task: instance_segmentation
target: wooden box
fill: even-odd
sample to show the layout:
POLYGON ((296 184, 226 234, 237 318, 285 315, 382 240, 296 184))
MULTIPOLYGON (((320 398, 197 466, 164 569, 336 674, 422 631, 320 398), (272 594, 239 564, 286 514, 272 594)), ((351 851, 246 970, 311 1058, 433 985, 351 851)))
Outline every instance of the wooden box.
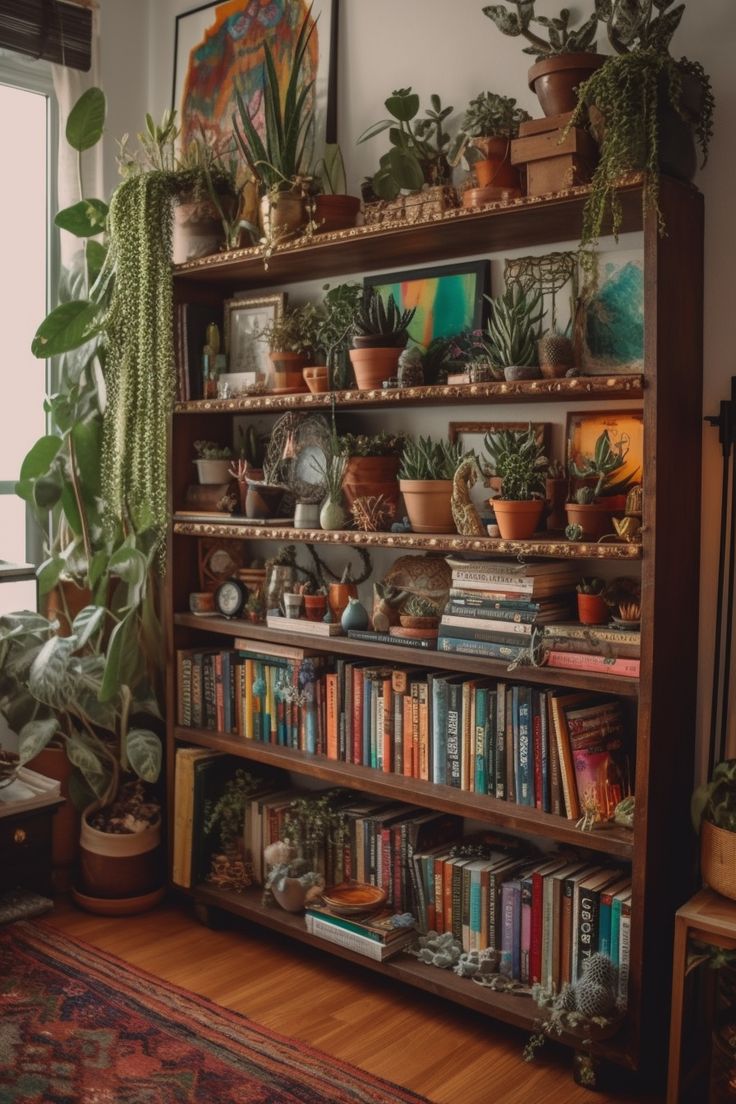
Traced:
POLYGON ((458 206, 458 197, 456 189, 451 186, 431 186, 420 192, 404 196, 400 196, 393 200, 381 200, 365 204, 364 209, 364 221, 366 225, 400 221, 409 224, 440 214, 458 206))
POLYGON ((527 195, 539 196, 566 190, 572 186, 589 182, 598 159, 598 147, 588 131, 581 127, 573 127, 565 134, 565 129, 571 117, 571 113, 521 123, 518 139, 511 142, 511 160, 513 165, 526 166, 527 184, 527 195))

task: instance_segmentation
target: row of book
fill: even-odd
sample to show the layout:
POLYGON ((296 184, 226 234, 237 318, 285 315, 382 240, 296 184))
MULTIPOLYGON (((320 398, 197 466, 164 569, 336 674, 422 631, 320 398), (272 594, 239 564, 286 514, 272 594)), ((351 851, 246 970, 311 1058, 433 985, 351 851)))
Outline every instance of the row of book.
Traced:
POLYGON ((448 556, 452 572, 452 583, 448 602, 440 622, 438 651, 481 656, 513 662, 544 662, 547 666, 633 677, 639 677, 639 634, 612 627, 588 627, 569 621, 577 572, 571 563, 552 561, 519 565, 505 561, 468 560, 448 556))
POLYGON ((181 727, 203 728, 422 780, 488 796, 573 819, 594 807, 599 818, 608 819, 621 799, 631 793, 631 723, 620 698, 554 689, 416 668, 376 666, 369 661, 336 660, 304 649, 239 639, 234 650, 178 651, 178 722, 181 727))

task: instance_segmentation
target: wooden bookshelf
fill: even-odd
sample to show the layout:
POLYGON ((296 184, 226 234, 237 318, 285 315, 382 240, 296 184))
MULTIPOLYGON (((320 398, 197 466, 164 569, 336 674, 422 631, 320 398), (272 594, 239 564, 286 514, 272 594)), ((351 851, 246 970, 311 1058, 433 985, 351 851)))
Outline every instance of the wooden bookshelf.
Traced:
MULTIPOLYGON (((540 841, 585 847, 602 857, 631 861, 633 884, 629 1005, 625 1028, 608 1049, 617 1063, 652 1071, 663 1069, 671 954, 675 910, 692 894, 693 842, 688 813, 693 771, 698 624, 699 527, 686 519, 699 518, 702 369, 703 201, 696 189, 663 178, 659 196, 668 234, 659 235, 656 218, 642 210, 642 188, 636 179, 622 191, 625 230, 643 230, 645 301, 645 370, 642 376, 563 380, 506 390, 504 385, 362 393, 345 391, 335 396, 336 409, 381 411, 395 405, 405 408, 407 428, 421 428, 421 409, 430 405, 467 406, 470 418, 492 417, 497 405, 523 404, 525 420, 538 402, 574 409, 582 402, 641 399, 644 415, 644 513, 641 545, 577 544, 546 539, 520 543, 439 535, 341 533, 256 526, 232 518, 199 520, 175 516, 169 532, 166 623, 168 727, 167 766, 171 800, 175 751, 185 741, 284 767, 293 773, 474 818, 540 841), (430 667, 618 695, 636 718, 635 829, 583 834, 571 822, 530 809, 437 785, 215 733, 176 728, 176 649, 231 640, 236 636, 303 646, 336 654, 430 667), (215 618, 199 619, 187 614, 189 592, 198 589, 197 540, 203 537, 253 541, 305 542, 406 551, 469 552, 508 556, 550 556, 579 560, 583 572, 607 561, 642 574, 642 646, 640 680, 523 666, 510 675, 503 663, 337 637, 319 638, 215 618)), ((229 295, 311 279, 392 269, 537 245, 565 243, 578 239, 586 188, 577 188, 558 196, 453 213, 412 225, 367 227, 278 247, 265 270, 259 249, 243 250, 193 262, 175 271, 176 299, 220 304, 229 295)), ((293 409, 330 409, 330 396, 289 396, 178 403, 172 424, 171 513, 183 503, 196 438, 217 438, 227 417, 293 409)), ((377 965, 347 952, 343 957, 494 1017, 528 1028, 533 1018, 516 997, 494 993, 406 958, 377 965)), ((242 896, 197 886, 194 899, 209 907, 223 909, 310 943, 301 920, 260 906, 255 893, 242 896)))

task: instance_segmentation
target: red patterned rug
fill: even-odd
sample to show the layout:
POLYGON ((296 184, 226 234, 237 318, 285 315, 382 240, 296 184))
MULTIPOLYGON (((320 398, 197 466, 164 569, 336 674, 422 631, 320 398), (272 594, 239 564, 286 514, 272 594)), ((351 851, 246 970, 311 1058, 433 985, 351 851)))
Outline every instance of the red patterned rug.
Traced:
POLYGON ((301 1043, 258 1026, 240 1015, 137 970, 112 955, 66 937, 47 926, 22 921, 0 930, 0 1103, 7 1104, 288 1104, 427 1104, 426 1100, 301 1043))

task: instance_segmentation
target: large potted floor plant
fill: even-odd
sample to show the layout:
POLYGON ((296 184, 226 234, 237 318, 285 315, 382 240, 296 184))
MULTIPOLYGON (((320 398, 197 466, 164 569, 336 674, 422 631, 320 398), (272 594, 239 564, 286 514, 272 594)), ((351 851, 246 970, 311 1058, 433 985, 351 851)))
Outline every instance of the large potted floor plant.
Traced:
POLYGON ((571 11, 564 7, 557 18, 535 15, 535 0, 514 0, 515 11, 505 4, 494 4, 484 7, 483 11, 503 34, 526 39, 529 45, 522 51, 535 57, 537 61, 528 72, 529 86, 537 96, 545 116, 554 116, 574 110, 577 102, 575 89, 602 65, 605 59, 595 51, 598 16, 596 11, 576 29, 570 26, 571 11), (547 32, 547 38, 531 29, 534 23, 547 32))
POLYGON ((736 900, 736 758, 719 763, 715 768, 712 779, 697 788, 692 796, 691 809, 695 830, 701 834, 701 867, 703 878, 709 886, 730 899, 736 900))
POLYGON ((501 494, 491 500, 501 537, 509 540, 530 538, 539 527, 544 506, 545 478, 549 463, 544 453, 544 447, 533 428, 530 424, 526 430, 502 430, 487 433, 484 440, 484 449, 489 461, 491 474, 501 480, 501 494))
POLYGON ((386 304, 377 289, 367 288, 365 301, 355 313, 353 332, 353 349, 349 352, 358 390, 369 390, 381 387, 384 381, 396 375, 399 357, 408 342, 408 327, 414 317, 415 308, 402 311, 396 304, 393 294, 389 294, 386 304))
POLYGON ((461 443, 452 443, 446 440, 433 441, 431 437, 420 437, 416 439, 407 438, 404 444, 399 472, 399 485, 413 532, 421 533, 455 533, 456 529, 451 509, 452 481, 462 456, 461 443))

